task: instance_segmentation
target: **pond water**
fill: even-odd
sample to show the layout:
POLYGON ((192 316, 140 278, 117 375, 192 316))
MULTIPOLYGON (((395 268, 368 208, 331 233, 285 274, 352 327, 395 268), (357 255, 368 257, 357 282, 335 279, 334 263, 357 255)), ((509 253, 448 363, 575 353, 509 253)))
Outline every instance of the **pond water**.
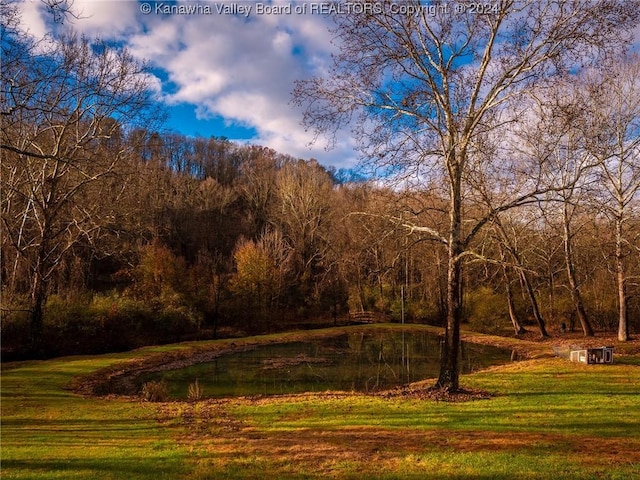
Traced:
MULTIPOLYGON (((296 342, 262 346, 252 350, 221 356, 210 362, 198 364, 179 369, 146 374, 138 379, 140 385, 149 380, 164 380, 168 383, 170 397, 176 399, 186 399, 189 386, 197 380, 204 397, 225 397, 264 394, 262 395, 326 391, 330 390, 372 392, 438 376, 440 345, 438 336, 422 332, 389 331, 372 333, 355 332, 306 342, 296 342)), ((463 342, 461 354, 461 372, 466 373, 492 365, 506 363, 511 360, 511 351, 493 347, 463 342)))

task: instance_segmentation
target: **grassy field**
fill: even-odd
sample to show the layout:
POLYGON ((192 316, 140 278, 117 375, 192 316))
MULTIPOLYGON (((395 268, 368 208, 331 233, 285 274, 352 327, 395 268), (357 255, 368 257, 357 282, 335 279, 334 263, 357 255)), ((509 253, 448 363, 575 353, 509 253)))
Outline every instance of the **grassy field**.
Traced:
POLYGON ((375 396, 339 393, 265 398, 214 400, 191 403, 142 403, 134 398, 85 398, 66 389, 72 379, 124 361, 189 347, 170 346, 150 348, 128 353, 2 365, 2 387, 1 467, 3 479, 170 479, 301 478, 530 479, 625 479, 640 478, 640 355, 617 356, 615 365, 579 365, 542 355, 543 347, 537 348, 538 358, 514 363, 463 377, 463 386, 493 392, 494 398, 459 403, 439 402, 408 396, 375 396))

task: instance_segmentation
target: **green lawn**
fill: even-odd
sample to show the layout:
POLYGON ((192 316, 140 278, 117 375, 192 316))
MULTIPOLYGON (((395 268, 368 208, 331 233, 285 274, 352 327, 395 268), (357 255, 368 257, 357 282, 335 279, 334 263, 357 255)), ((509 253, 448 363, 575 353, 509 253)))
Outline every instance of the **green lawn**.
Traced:
POLYGON ((172 433, 156 421, 155 406, 134 401, 81 398, 64 389, 73 376, 85 374, 114 362, 119 356, 65 358, 41 362, 29 362, 2 372, 2 479, 65 479, 178 478, 188 472, 187 452, 175 444, 172 433))
POLYGON ((196 479, 253 478, 390 478, 535 479, 640 478, 640 356, 616 356, 616 364, 607 366, 584 366, 553 358, 540 358, 512 364, 463 377, 463 386, 492 391, 494 398, 461 403, 450 403, 399 397, 388 398, 351 394, 306 395, 255 399, 213 400, 195 403, 150 404, 124 398, 110 399, 82 398, 65 388, 73 378, 133 357, 184 347, 171 346, 113 355, 62 358, 48 361, 2 365, 2 479, 99 479, 192 478, 196 479))

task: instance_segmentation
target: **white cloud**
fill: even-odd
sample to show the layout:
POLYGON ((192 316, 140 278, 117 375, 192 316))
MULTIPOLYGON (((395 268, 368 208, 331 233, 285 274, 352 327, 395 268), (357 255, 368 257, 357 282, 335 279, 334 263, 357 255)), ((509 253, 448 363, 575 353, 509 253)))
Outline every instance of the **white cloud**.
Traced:
POLYGON ((18 3, 21 13, 22 25, 34 38, 39 39, 43 37, 54 28, 70 28, 89 37, 96 37, 107 38, 111 40, 120 40, 138 29, 139 25, 137 21, 138 3, 133 1, 93 0, 75 0, 69 3, 70 9, 69 13, 62 17, 57 25, 54 21, 54 15, 41 0, 23 0, 18 3))
POLYGON ((145 30, 131 37, 129 44, 135 54, 151 61, 154 66, 166 72, 171 91, 164 96, 168 104, 187 103, 195 105, 197 113, 201 118, 221 116, 230 122, 255 129, 259 134, 253 141, 295 156, 306 157, 314 156, 325 162, 342 166, 353 165, 354 161, 351 142, 345 141, 339 144, 344 147, 328 153, 320 143, 310 148, 311 135, 300 125, 302 114, 291 106, 291 94, 295 80, 308 77, 315 72, 324 71, 329 59, 330 38, 325 19, 285 15, 263 15, 248 18, 215 14, 210 16, 148 16, 145 30))
POLYGON ((150 26, 150 31, 147 33, 138 34, 128 39, 128 45, 140 58, 147 59, 163 62, 170 58, 178 49, 177 41, 180 35, 179 30, 179 25, 175 22, 158 22, 154 25, 150 26))
MULTIPOLYGON (((335 150, 326 152, 322 140, 310 147, 311 135, 299 124, 303 114, 291 105, 291 95, 295 80, 307 78, 314 74, 325 74, 330 63, 331 34, 328 30, 329 19, 318 15, 253 15, 249 17, 213 14, 209 15, 141 15, 139 3, 134 1, 74 0, 74 10, 81 18, 68 20, 64 25, 84 34, 118 41, 127 46, 136 57, 150 62, 159 76, 152 78, 155 88, 162 82, 162 99, 169 106, 181 104, 194 105, 199 119, 222 116, 230 125, 241 125, 257 131, 257 137, 250 141, 302 158, 315 157, 324 163, 339 166, 352 166, 355 162, 351 139, 345 134, 335 150)), ((33 35, 44 35, 52 26, 40 0, 26 0, 22 5, 23 17, 33 35)), ((227 132, 219 133, 229 137, 227 132)))
POLYGON ((21 27, 36 39, 41 39, 50 31, 45 21, 44 12, 44 6, 40 0, 27 0, 20 3, 21 27))
POLYGON ((97 37, 121 40, 127 35, 136 31, 139 27, 137 20, 137 14, 139 10, 137 2, 133 1, 91 0, 73 0, 73 9, 79 18, 72 20, 73 28, 82 33, 92 37, 97 37))
POLYGON ((290 54, 292 47, 292 42, 291 35, 284 31, 278 31, 274 37, 272 41, 272 45, 275 53, 279 55, 286 56, 290 54))

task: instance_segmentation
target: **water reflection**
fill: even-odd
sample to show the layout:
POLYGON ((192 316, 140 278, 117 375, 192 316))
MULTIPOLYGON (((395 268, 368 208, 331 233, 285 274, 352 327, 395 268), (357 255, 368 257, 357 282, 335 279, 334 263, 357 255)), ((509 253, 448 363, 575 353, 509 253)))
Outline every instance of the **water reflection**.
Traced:
MULTIPOLYGON (((264 346, 248 351, 222 356, 213 361, 175 370, 150 374, 139 379, 140 384, 146 381, 163 379, 169 384, 170 394, 173 398, 186 398, 189 384, 197 379, 206 397, 220 397, 262 394, 276 394, 310 392, 333 390, 371 392, 438 376, 440 347, 439 337, 422 332, 393 331, 372 333, 357 332, 308 342, 297 342, 264 346)), ((512 352, 493 347, 464 343, 461 352, 461 365, 463 374, 491 365, 510 362, 512 352)))

